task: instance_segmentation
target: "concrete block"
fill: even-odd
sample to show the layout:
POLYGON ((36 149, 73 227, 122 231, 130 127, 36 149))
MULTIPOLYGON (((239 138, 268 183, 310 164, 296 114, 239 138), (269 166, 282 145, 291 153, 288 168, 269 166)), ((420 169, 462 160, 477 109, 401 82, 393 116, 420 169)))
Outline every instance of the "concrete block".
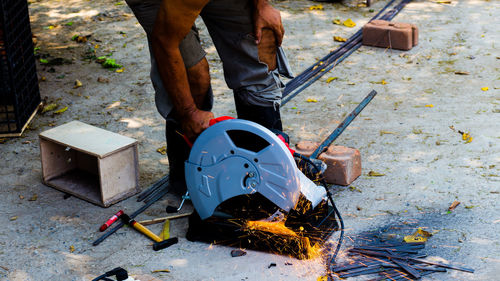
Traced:
MULTIPOLYGON (((330 146, 327 151, 321 154, 318 158, 326 163, 328 166, 324 174, 326 182, 332 184, 343 185, 345 186, 351 184, 355 179, 361 175, 361 158, 359 150, 343 146, 330 146)), ((319 143, 310 141, 301 141, 296 144, 296 152, 309 157, 319 145, 319 143)))
POLYGON ((296 144, 296 149, 295 149, 297 153, 310 157, 314 151, 319 145, 319 143, 310 141, 301 141, 296 144))
POLYGON ((359 150, 343 146, 330 146, 327 151, 321 154, 318 158, 326 163, 328 167, 324 174, 325 179, 327 183, 346 186, 352 183, 355 179, 361 175, 361 158, 359 150))
POLYGON ((404 50, 409 50, 418 44, 418 29, 416 25, 407 23, 403 23, 391 22, 383 20, 373 20, 365 25, 362 32, 363 32, 362 38, 363 45, 404 50))

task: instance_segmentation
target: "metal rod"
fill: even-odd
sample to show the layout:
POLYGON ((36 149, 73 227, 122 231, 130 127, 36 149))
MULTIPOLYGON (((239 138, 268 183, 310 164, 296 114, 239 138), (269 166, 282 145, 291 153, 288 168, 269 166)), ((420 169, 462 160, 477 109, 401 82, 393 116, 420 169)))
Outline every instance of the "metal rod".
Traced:
MULTIPOLYGON (((164 195, 168 193, 169 188, 168 187, 164 189, 158 194, 158 195, 136 211, 132 214, 129 217, 134 218, 138 215, 144 211, 157 201, 163 197, 164 195)), ((99 238, 93 242, 93 246, 97 246, 98 245, 108 237, 124 226, 124 222, 119 222, 115 227, 110 229, 109 231, 104 234, 99 238)))
POLYGON ((143 200, 150 194, 158 188, 166 181, 168 181, 169 177, 169 175, 165 175, 165 176, 161 178, 156 182, 139 194, 137 198, 137 202, 139 202, 143 200))
POLYGON ((345 118, 343 122, 339 124, 337 128, 324 140, 312 154, 309 158, 316 158, 343 132, 350 124, 356 117, 366 106, 374 97, 378 93, 374 90, 372 90, 354 110, 345 118))
POLYGON ((163 222, 167 220, 171 220, 181 218, 186 217, 194 213, 192 212, 187 212, 189 213, 178 214, 155 219, 149 220, 139 221, 141 224, 146 226, 163 222))

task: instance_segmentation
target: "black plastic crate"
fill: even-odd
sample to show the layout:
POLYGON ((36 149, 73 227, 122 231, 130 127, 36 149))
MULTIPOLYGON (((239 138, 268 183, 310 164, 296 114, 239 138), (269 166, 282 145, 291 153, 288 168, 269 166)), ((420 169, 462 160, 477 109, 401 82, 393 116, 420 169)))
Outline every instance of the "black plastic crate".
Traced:
POLYGON ((22 0, 0 0, 0 115, 0 136, 19 136, 23 131, 36 112, 41 102, 38 84, 32 39, 27 2, 22 0))

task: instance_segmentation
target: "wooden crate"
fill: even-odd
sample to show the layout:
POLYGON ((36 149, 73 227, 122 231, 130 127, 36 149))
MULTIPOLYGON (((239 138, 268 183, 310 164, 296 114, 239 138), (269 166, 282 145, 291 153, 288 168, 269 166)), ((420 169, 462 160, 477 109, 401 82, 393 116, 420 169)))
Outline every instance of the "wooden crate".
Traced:
POLYGON ((137 140, 111 132, 77 121, 73 121, 43 132, 39 134, 42 168, 43 182, 47 185, 98 205, 106 207, 131 196, 138 192, 138 161, 137 140))

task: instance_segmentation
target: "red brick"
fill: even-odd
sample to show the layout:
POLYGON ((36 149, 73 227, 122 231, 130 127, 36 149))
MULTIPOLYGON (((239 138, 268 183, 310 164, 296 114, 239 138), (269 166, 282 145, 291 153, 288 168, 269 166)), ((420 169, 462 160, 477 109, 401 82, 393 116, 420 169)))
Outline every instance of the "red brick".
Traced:
POLYGON ((322 153, 319 157, 319 159, 325 162, 328 167, 324 174, 325 179, 327 183, 347 186, 351 184, 355 179, 361 175, 361 158, 359 150, 342 146, 330 146, 326 152, 322 153))
POLYGON ((416 25, 407 23, 390 22, 383 20, 373 20, 365 25, 363 28, 363 33, 362 37, 363 45, 404 50, 409 50, 418 44, 418 29, 416 25))
POLYGON ((301 141, 296 144, 296 152, 305 156, 310 157, 314 151, 319 145, 319 143, 310 141, 301 141))
MULTIPOLYGON (((340 146, 330 146, 326 152, 320 154, 319 159, 325 162, 328 167, 324 174, 327 183, 341 185, 350 185, 355 179, 361 175, 361 159, 360 152, 356 149, 340 146)), ((319 143, 310 141, 301 141, 296 144, 296 152, 309 157, 319 145, 319 143)))

